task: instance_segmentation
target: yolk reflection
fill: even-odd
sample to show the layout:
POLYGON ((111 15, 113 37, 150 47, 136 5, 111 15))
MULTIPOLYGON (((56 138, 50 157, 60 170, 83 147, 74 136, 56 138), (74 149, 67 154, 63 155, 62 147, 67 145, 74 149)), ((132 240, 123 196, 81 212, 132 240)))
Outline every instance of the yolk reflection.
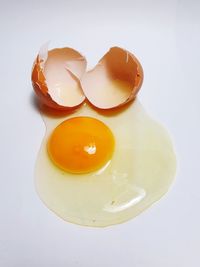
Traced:
POLYGON ((49 138, 47 147, 49 155, 51 159, 57 166, 65 171, 78 174, 90 172, 100 168, 107 163, 110 159, 113 153, 114 149, 114 138, 112 133, 110 129, 102 122, 96 119, 88 117, 77 117, 66 120, 57 126, 49 138))

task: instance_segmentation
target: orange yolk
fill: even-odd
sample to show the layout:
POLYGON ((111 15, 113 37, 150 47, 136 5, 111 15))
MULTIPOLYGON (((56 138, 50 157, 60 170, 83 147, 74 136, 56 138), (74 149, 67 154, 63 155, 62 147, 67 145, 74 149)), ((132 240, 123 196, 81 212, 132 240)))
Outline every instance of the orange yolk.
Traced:
POLYGON ((112 133, 110 129, 102 122, 96 119, 88 117, 77 117, 66 120, 56 127, 49 139, 47 147, 49 155, 51 159, 57 166, 65 171, 78 174, 90 172, 98 169, 107 163, 110 159, 113 153, 114 149, 114 138, 112 133))

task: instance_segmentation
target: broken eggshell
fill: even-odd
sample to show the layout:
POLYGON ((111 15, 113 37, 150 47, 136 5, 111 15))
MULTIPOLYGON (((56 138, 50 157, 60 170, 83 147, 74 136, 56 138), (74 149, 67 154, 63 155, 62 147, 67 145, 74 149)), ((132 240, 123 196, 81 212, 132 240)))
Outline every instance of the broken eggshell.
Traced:
POLYGON ((85 96, 82 90, 80 83, 80 79, 86 70, 86 60, 80 53, 75 50, 71 48, 58 48, 48 51, 48 47, 46 45, 41 48, 39 53, 34 63, 32 71, 32 82, 35 92, 38 97, 40 102, 51 108, 62 110, 72 109, 76 108, 84 102, 85 96))
POLYGON ((143 80, 143 70, 141 64, 135 56, 129 52, 119 47, 112 47, 103 57, 99 62, 94 68, 83 75, 81 79, 81 85, 85 95, 91 104, 97 108, 102 109, 112 109, 123 105, 134 99, 140 88, 142 84, 143 80))

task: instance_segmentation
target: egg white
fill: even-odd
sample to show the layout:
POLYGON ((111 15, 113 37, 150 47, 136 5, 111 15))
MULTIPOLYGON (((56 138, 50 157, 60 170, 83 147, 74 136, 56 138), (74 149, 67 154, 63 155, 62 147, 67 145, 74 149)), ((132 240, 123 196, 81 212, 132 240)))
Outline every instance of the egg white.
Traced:
POLYGON ((169 136, 165 129, 159 124, 150 118, 144 110, 141 104, 137 100, 122 111, 115 114, 106 115, 96 111, 86 104, 72 114, 61 118, 53 118, 43 114, 43 118, 46 125, 46 133, 41 146, 38 156, 35 169, 36 189, 41 199, 46 205, 50 209, 66 221, 82 225, 101 227, 120 223, 128 220, 136 216, 164 195, 167 191, 172 182, 175 175, 176 165, 176 160, 171 141, 169 136), (46 145, 50 134, 63 120, 79 116, 87 116, 98 119, 105 123, 111 130, 115 138, 115 151, 111 160, 101 169, 91 173, 78 175, 65 172, 56 167, 49 158, 46 145))

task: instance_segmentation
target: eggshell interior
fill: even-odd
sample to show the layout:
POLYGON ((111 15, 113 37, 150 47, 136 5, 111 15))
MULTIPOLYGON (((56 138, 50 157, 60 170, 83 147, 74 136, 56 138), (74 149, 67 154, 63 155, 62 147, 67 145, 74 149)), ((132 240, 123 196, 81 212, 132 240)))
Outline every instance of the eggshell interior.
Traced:
POLYGON ((86 96, 91 103, 98 108, 103 109, 109 109, 123 105, 128 102, 134 99, 136 95, 142 84, 143 78, 143 71, 141 66, 139 62, 134 55, 123 49, 118 47, 112 47, 104 56, 99 62, 94 69, 86 73, 83 76, 81 80, 81 84, 84 92, 86 96))
POLYGON ((50 107, 57 109, 74 108, 81 104, 85 99, 79 80, 85 71, 86 67, 86 61, 84 57, 78 52, 73 49, 69 48, 59 48, 49 51, 43 47, 42 47, 34 65, 32 73, 32 80, 35 91, 39 98, 42 103, 50 107))

